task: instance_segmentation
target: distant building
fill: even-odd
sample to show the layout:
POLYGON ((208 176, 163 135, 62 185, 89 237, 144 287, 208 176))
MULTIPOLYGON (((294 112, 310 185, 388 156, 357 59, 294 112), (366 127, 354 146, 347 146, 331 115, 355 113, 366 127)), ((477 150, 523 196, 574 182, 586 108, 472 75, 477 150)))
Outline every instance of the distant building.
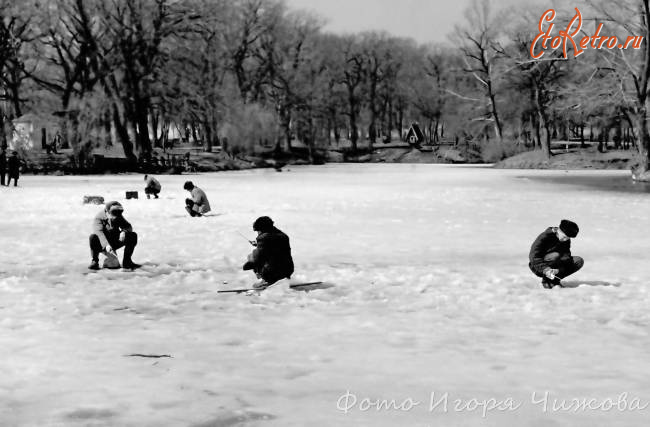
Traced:
POLYGON ((406 141, 411 145, 415 146, 419 146, 425 142, 425 138, 423 133, 417 123, 413 123, 410 127, 407 133, 406 137, 406 141))
POLYGON ((49 144, 54 138, 56 134, 60 129, 59 118, 52 115, 41 115, 33 113, 27 113, 13 120, 14 132, 11 140, 9 144, 10 149, 16 149, 20 147, 31 150, 36 149, 46 149, 46 144, 49 144))

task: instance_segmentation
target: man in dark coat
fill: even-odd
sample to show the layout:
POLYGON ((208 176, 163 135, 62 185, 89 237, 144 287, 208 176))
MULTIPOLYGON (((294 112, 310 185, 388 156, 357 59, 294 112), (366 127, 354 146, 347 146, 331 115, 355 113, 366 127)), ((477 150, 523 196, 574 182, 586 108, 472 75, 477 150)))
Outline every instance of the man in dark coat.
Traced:
POLYGON ((17 181, 19 177, 20 160, 18 157, 18 151, 13 151, 7 162, 8 164, 8 177, 7 186, 9 186, 12 178, 14 179, 14 186, 17 186, 17 181))
POLYGON ((289 237, 284 233, 275 227, 272 219, 267 216, 261 216, 253 223, 253 230, 258 232, 255 244, 256 248, 252 251, 243 267, 244 270, 252 270, 256 273, 257 277, 263 280, 254 287, 263 288, 285 278, 290 278, 294 271, 294 266, 291 251, 289 237))
POLYGON ((543 287, 549 289, 555 286, 562 286, 560 280, 576 272, 584 266, 584 260, 580 257, 571 255, 570 247, 571 243, 570 239, 577 236, 579 229, 577 224, 569 220, 563 219, 558 227, 549 227, 542 233, 537 238, 532 245, 529 255, 529 267, 533 273, 542 278, 542 283, 543 287))
MULTIPOLYGON (((97 214, 93 221, 93 232, 89 238, 92 261, 88 268, 94 270, 99 270, 98 256, 100 252, 112 256, 116 257, 116 250, 124 246, 124 251, 122 263, 122 268, 127 269, 135 269, 141 266, 132 261, 132 255, 137 244, 137 235, 133 230, 131 224, 124 218, 122 205, 116 201, 112 201, 105 204, 105 209, 97 214)), ((115 268, 119 268, 118 264, 115 268)))
POLYGON ((6 152, 4 148, 2 148, 0 152, 0 185, 4 186, 5 184, 5 176, 6 172, 7 164, 6 152))

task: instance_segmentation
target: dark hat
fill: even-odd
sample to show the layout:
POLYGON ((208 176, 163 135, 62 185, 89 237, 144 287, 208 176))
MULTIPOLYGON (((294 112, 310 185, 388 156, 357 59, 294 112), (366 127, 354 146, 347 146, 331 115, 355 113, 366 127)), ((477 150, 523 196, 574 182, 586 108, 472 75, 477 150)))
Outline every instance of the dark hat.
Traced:
POLYGON ((113 201, 106 203, 105 208, 106 212, 112 213, 114 215, 120 215, 123 213, 124 209, 122 205, 118 202, 116 201, 113 201))
POLYGON ((255 220, 253 224, 253 230, 256 231, 266 231, 270 230, 273 226, 273 222, 271 218, 267 216, 262 216, 255 220))
POLYGON ((572 238, 576 237, 579 231, 579 228, 577 224, 569 220, 563 219, 560 223, 559 227, 561 231, 569 237, 572 238))
POLYGON ((183 188, 186 190, 190 190, 194 188, 194 186, 192 182, 190 181, 186 181, 184 184, 183 188))

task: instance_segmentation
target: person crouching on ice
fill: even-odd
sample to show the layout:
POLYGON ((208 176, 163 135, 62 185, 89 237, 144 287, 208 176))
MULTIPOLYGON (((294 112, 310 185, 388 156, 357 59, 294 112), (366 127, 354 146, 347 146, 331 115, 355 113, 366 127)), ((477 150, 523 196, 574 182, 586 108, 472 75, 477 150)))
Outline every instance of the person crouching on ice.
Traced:
POLYGON ((247 261, 243 266, 243 270, 253 270, 262 281, 254 285, 254 288, 264 288, 284 278, 290 278, 294 271, 294 266, 291 251, 289 237, 284 233, 275 227, 272 219, 267 216, 261 216, 253 224, 253 230, 259 233, 253 246, 257 246, 248 257, 247 261))
POLYGON ((120 203, 116 201, 112 201, 105 204, 105 209, 96 215, 93 222, 93 232, 89 238, 92 261, 88 268, 94 270, 99 270, 98 257, 100 253, 116 256, 116 250, 124 246, 124 251, 122 263, 122 268, 127 269, 134 269, 141 266, 132 261, 132 255, 137 244, 137 235, 133 230, 131 224, 124 218, 123 213, 124 209, 120 203))
POLYGON ((191 181, 187 181, 184 185, 184 189, 190 192, 191 198, 186 198, 186 209, 189 214, 193 217, 199 217, 211 210, 207 197, 204 191, 194 185, 191 181))
POLYGON ((144 174, 145 187, 144 191, 148 199, 150 199, 150 196, 153 195, 155 199, 159 199, 158 195, 161 190, 161 185, 157 179, 151 176, 144 174))
POLYGON ((583 258, 576 256, 572 256, 570 251, 571 239, 577 236, 579 229, 577 224, 564 218, 560 223, 559 227, 550 227, 540 234, 532 244, 529 256, 529 267, 533 273, 542 278, 542 283, 543 287, 549 289, 555 286, 562 286, 560 280, 576 272, 582 268, 584 264, 583 258))

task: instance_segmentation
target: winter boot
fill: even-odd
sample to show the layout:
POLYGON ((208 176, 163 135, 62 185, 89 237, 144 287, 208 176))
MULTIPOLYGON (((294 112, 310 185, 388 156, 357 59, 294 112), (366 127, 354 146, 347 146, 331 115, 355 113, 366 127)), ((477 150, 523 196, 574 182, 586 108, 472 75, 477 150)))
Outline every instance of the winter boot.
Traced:
POLYGON ((125 269, 135 270, 136 269, 142 266, 139 264, 134 263, 132 260, 123 260, 122 264, 122 268, 125 269))

